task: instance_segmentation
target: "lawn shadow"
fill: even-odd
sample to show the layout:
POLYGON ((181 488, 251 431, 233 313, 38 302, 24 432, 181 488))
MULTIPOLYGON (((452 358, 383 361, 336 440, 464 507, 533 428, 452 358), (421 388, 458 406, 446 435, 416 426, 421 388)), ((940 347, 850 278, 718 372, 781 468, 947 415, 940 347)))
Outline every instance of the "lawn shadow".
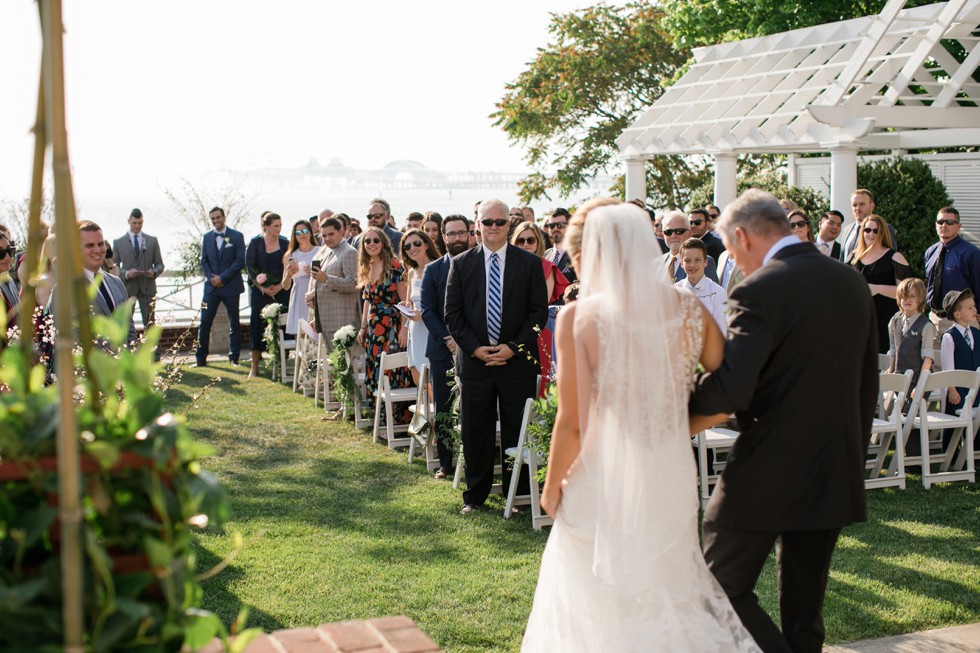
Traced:
MULTIPOLYGON (((201 582, 204 595, 203 604, 216 613, 227 628, 236 619, 244 605, 241 600, 229 587, 244 578, 245 574, 239 567, 230 564, 213 577, 201 582)), ((248 618, 244 626, 249 628, 257 627, 266 632, 272 632, 286 627, 279 619, 253 605, 248 605, 248 618)), ((205 573, 220 563, 223 559, 198 543, 196 547, 198 573, 205 573)))

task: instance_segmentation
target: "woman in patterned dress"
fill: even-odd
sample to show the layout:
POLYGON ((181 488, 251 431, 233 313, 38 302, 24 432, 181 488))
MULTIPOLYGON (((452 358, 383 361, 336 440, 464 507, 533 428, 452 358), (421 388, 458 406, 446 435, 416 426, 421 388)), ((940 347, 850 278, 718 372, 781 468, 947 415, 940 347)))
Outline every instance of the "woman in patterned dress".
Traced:
MULTIPOLYGON (((378 370, 382 353, 391 353, 404 350, 407 342, 407 329, 396 306, 401 301, 409 296, 403 278, 403 266, 394 256, 390 242, 382 230, 371 226, 363 233, 358 250, 358 286, 362 291, 363 309, 357 340, 366 350, 365 379, 368 408, 374 408, 374 395, 379 385, 378 370)), ((392 389, 412 387, 412 378, 408 368, 401 368, 388 373, 392 389)), ((409 418, 407 406, 397 406, 394 415, 396 423, 406 423, 409 418)))

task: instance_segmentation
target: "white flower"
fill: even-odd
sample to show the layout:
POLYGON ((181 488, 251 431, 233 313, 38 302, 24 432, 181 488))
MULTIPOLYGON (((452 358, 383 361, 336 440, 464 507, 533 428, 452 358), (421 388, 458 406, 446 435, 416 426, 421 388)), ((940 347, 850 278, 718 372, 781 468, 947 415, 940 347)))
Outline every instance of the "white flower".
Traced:
POLYGON ((337 330, 332 338, 342 347, 349 348, 356 339, 357 332, 353 325, 345 325, 337 330))
POLYGON ((278 303, 273 303, 263 308, 260 314, 263 319, 268 320, 274 319, 278 317, 281 313, 282 309, 282 305, 278 303))

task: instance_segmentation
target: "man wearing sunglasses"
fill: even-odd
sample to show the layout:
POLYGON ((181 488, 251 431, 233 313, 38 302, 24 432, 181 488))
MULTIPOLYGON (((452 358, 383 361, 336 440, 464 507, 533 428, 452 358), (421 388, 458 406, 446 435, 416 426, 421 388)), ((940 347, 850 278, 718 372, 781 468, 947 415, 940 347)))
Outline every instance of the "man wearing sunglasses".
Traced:
POLYGON ((16 250, 9 237, 5 232, 0 231, 0 292, 3 298, 5 311, 7 318, 6 323, 8 327, 16 324, 20 302, 18 287, 11 272, 16 254, 16 250))
POLYGON ((926 283, 927 289, 926 300, 931 309, 930 317, 937 328, 935 348, 938 352, 941 335, 953 325, 942 309, 942 301, 949 291, 971 290, 975 297, 980 289, 980 249, 960 236, 961 225, 959 211, 950 205, 940 209, 935 219, 936 231, 940 241, 927 248, 925 255, 926 283))
MULTIPOLYGON (((402 233, 390 226, 389 222, 390 218, 390 206, 387 201, 381 198, 375 198, 370 201, 366 216, 369 226, 373 226, 383 230, 388 237, 391 243, 394 252, 400 252, 400 241, 402 233)), ((352 244, 356 249, 359 245, 361 236, 357 236, 352 244)))
POLYGON ((577 278, 575 271, 571 264, 571 260, 567 252, 561 245, 569 222, 571 218, 570 213, 564 208, 559 207, 553 210, 543 226, 550 238, 554 246, 545 251, 544 257, 556 265, 569 282, 569 284, 574 283, 577 278))
MULTIPOLYGON (((499 462, 503 467, 503 487, 509 487, 511 463, 502 452, 517 444, 525 400, 536 395, 536 377, 539 372, 537 333, 547 322, 547 290, 540 258, 507 242, 509 224, 507 204, 498 199, 482 201, 477 212, 484 243, 455 257, 452 261, 446 285, 445 322, 457 346, 456 361, 461 400, 461 434, 466 462, 466 489, 461 514, 469 514, 484 504, 492 487, 495 458, 495 424, 499 413, 501 444, 499 462)), ((517 493, 527 493, 529 486, 527 476, 522 474, 517 493)))
POLYGON ((724 244, 720 238, 712 233, 709 228, 710 220, 708 213, 705 209, 695 208, 689 212, 688 219, 690 223, 692 236, 700 239, 705 245, 708 255, 717 261, 720 256, 725 250, 724 244))
MULTIPOLYGON (((663 229, 664 237, 668 250, 663 256, 663 260, 667 274, 672 280, 672 284, 687 278, 680 259, 680 250, 682 243, 692 236, 692 229, 687 217, 679 211, 674 210, 663 219, 663 229)), ((714 282, 718 283, 716 267, 717 263, 716 259, 709 254, 705 270, 705 275, 714 282)))

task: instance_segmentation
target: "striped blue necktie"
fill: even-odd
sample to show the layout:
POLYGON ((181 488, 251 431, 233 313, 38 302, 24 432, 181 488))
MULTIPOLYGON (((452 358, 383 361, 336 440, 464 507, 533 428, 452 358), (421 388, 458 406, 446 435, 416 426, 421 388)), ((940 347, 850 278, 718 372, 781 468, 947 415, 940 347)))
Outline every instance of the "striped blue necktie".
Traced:
POLYGON ((492 253, 490 259, 490 268, 488 290, 488 308, 487 312, 488 320, 488 335, 491 345, 497 345, 500 331, 502 309, 501 296, 501 285, 499 259, 497 253, 492 253))

